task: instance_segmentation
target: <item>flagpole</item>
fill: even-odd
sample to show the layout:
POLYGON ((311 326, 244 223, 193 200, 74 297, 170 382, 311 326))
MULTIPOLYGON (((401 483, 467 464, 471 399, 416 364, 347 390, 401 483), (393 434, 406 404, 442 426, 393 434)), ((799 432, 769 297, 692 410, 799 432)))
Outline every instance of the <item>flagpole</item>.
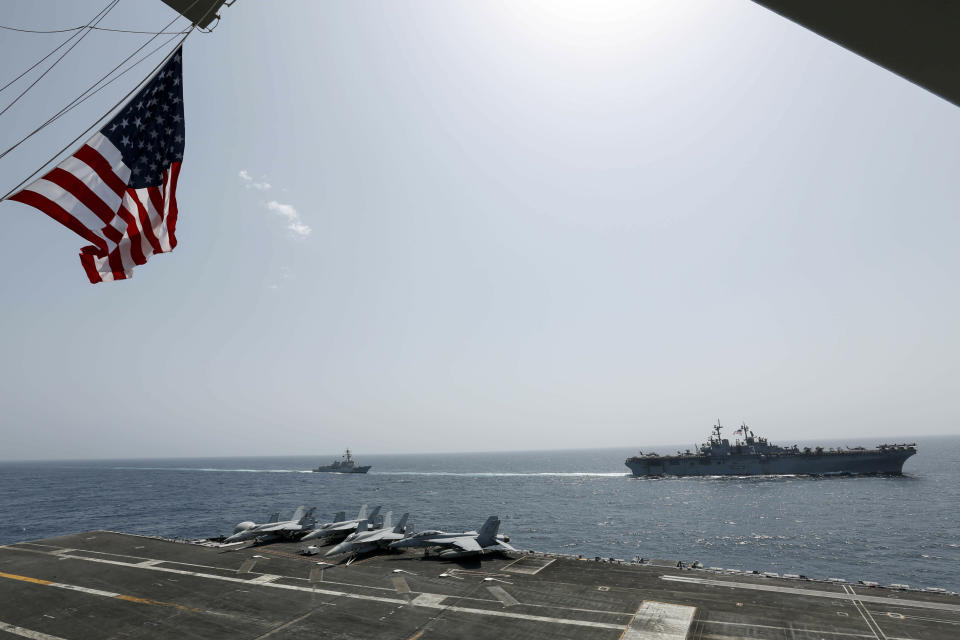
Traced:
POLYGON ((6 200, 48 167, 51 163, 57 160, 62 154, 87 135, 116 110, 153 78, 159 70, 175 53, 195 28, 195 24, 191 27, 174 47, 148 75, 92 124, 72 141, 60 150, 37 170, 5 194, 0 200, 1 203, 6 200))

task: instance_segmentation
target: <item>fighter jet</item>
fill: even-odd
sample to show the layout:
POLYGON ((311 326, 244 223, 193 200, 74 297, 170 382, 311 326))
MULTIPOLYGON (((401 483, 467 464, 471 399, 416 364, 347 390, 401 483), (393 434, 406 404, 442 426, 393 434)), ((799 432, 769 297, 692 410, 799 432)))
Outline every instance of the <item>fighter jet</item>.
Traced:
POLYGON ((366 503, 361 508, 356 519, 348 520, 343 519, 343 511, 337 514, 338 518, 334 522, 326 523, 314 529, 301 538, 302 541, 317 539, 321 539, 327 542, 334 542, 342 540, 355 531, 360 521, 367 520, 368 524, 377 523, 373 528, 378 528, 379 524, 377 518, 381 507, 378 506, 372 510, 368 517, 366 513, 366 503))
POLYGON ((234 534, 225 539, 225 543, 239 542, 256 538, 260 543, 280 539, 296 539, 304 532, 309 530, 315 525, 316 521, 313 515, 315 507, 306 512, 304 506, 300 506, 294 512, 291 519, 286 521, 279 521, 279 514, 274 514, 268 522, 263 524, 258 524, 248 521, 239 523, 236 528, 234 534))
POLYGON ((500 524, 499 516, 490 516, 481 528, 479 532, 475 531, 456 533, 448 533, 436 530, 424 531, 391 543, 390 548, 419 547, 440 547, 443 549, 437 554, 442 558, 457 558, 497 551, 515 551, 508 543, 510 537, 497 534, 500 524))
POLYGON ((392 521, 392 512, 387 512, 381 528, 376 530, 367 530, 367 520, 359 521, 356 533, 349 534, 346 539, 325 554, 327 556, 337 555, 347 553, 362 554, 389 547, 390 543, 401 540, 405 537, 406 524, 409 514, 405 512, 395 527, 391 527, 392 521))

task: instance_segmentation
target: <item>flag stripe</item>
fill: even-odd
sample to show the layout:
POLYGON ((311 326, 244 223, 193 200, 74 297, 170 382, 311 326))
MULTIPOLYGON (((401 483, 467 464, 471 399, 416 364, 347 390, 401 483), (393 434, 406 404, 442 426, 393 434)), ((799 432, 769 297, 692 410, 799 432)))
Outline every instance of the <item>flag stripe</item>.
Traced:
POLYGON ((163 251, 153 231, 153 227, 147 209, 140 197, 139 190, 129 189, 128 193, 137 208, 137 216, 139 223, 139 227, 142 235, 147 241, 151 249, 148 254, 162 253, 163 251))
POLYGON ((102 230, 105 236, 115 244, 119 242, 123 235, 122 231, 111 225, 116 218, 113 211, 92 191, 79 179, 74 175, 57 166, 43 178, 56 185, 76 198, 80 204, 88 209, 104 223, 102 230))
POLYGON ((139 265, 145 264, 147 259, 144 253, 144 240, 140 232, 138 222, 131 211, 135 208, 129 196, 125 196, 122 204, 118 211, 118 216, 125 221, 127 225, 126 230, 127 235, 130 239, 129 251, 134 264, 139 265))
POLYGON ((149 187, 147 190, 150 200, 149 207, 153 214, 152 218, 154 221, 154 232, 162 249, 162 252, 167 252, 171 250, 164 218, 164 203, 159 187, 149 187))
POLYGON ((125 186, 130 183, 131 170, 124 162, 122 153, 108 138, 100 133, 97 133, 86 143, 106 160, 113 173, 118 176, 125 186))
POLYGON ((103 281, 96 266, 94 253, 97 249, 94 247, 85 247, 81 250, 80 255, 81 263, 85 271, 90 282, 95 284, 103 281))
POLYGON ((86 163, 108 187, 121 197, 126 189, 126 184, 112 169, 109 162, 94 149, 87 144, 74 154, 74 157, 86 163))
MULTIPOLYGON (((104 234, 99 232, 104 226, 102 221, 70 192, 54 182, 47 180, 45 175, 23 190, 32 191, 55 203, 77 223, 102 240, 104 234)), ((84 239, 90 239, 86 235, 84 239)))
POLYGON ((32 206, 40 210, 58 222, 62 224, 93 244, 105 255, 108 250, 106 241, 84 225, 56 202, 42 194, 35 191, 25 189, 10 197, 10 199, 32 206))
POLYGON ((91 171, 91 167, 87 164, 74 156, 70 156, 61 163, 59 167, 82 181, 84 185, 99 197, 111 211, 115 211, 122 201, 123 191, 119 195, 103 181, 95 171, 91 171))
POLYGON ((167 193, 168 212, 167 216, 167 225, 171 250, 177 245, 177 241, 175 233, 178 216, 178 210, 177 201, 175 196, 181 164, 180 162, 175 162, 171 164, 169 172, 170 177, 168 182, 167 193))

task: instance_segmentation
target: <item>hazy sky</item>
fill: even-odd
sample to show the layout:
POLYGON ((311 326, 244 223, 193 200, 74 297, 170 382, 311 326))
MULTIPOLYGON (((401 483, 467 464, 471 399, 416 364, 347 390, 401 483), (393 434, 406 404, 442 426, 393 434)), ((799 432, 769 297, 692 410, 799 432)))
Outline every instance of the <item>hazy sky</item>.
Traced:
MULTIPOLYGON (((702 441, 717 418, 732 426, 744 421, 777 442, 843 437, 870 446, 884 438, 960 433, 960 214, 960 109, 747 0, 688 2, 240 2, 226 10, 215 33, 191 35, 184 52, 187 146, 179 190, 179 247, 153 259, 126 282, 88 285, 76 254, 85 242, 34 209, 10 201, 0 204, 5 249, 0 256, 0 459, 306 454, 454 451, 656 445, 702 441)), ((149 37, 134 34, 94 33, 0 121, 4 148, 62 106, 149 37)), ((126 76, 0 162, 0 186, 5 192, 87 127, 147 72, 145 67, 126 76)), ((6 2, 2 24, 50 30, 84 24, 106 1, 6 2)), ((1 31, 0 84, 15 76, 66 37, 1 31)), ((158 30, 175 15, 164 4, 122 0, 102 26, 158 30)), ((20 91, 0 93, 4 106, 20 91)))

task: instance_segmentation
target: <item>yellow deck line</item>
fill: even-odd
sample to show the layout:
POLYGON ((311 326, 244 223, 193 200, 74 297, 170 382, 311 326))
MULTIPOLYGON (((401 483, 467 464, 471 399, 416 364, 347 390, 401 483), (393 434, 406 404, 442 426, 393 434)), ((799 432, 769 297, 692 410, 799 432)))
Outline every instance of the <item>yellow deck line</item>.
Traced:
POLYGON ((4 578, 29 583, 65 589, 133 603, 176 608, 185 611, 198 611, 200 610, 187 607, 174 603, 152 600, 123 594, 119 594, 85 587, 14 574, 0 572, 0 578, 4 578))

